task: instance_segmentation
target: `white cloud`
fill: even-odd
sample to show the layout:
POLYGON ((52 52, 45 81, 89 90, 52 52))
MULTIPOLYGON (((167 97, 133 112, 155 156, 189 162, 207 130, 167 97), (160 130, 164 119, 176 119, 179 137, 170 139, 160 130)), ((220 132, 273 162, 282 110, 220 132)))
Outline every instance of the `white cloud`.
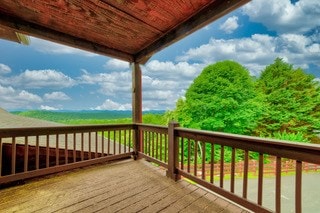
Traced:
POLYGON ((174 88, 169 88, 166 90, 157 90, 154 88, 150 89, 152 90, 143 91, 143 107, 149 109, 156 109, 160 110, 167 109, 173 109, 175 106, 176 101, 179 97, 183 96, 185 91, 183 90, 179 90, 173 87, 174 88))
MULTIPOLYGON (((190 64, 187 62, 178 62, 176 63, 167 61, 163 62, 156 60, 152 60, 144 66, 142 66, 142 71, 143 105, 144 109, 172 109, 175 105, 176 99, 184 95, 184 93, 192 81, 201 71, 204 65, 205 64, 190 64)), ((123 108, 123 104, 119 104, 131 102, 132 94, 132 74, 130 70, 126 70, 128 71, 92 74, 87 71, 83 71, 83 73, 79 80, 82 84, 98 85, 99 87, 98 91, 107 97, 106 102, 100 106, 96 107, 95 109, 115 109, 123 108), (117 100, 115 105, 111 100, 117 100)), ((124 109, 131 109, 131 104, 129 105, 125 105, 124 109)))
POLYGON ((192 60, 192 61, 196 60, 206 64, 228 59, 235 60, 249 69, 253 75, 258 75, 265 66, 272 63, 275 58, 278 57, 284 58, 288 62, 296 66, 300 66, 304 68, 308 68, 308 64, 313 64, 319 67, 320 65, 320 45, 310 38, 302 35, 288 34, 284 34, 277 37, 270 36, 268 35, 256 34, 248 38, 226 39, 216 39, 212 38, 209 43, 196 48, 189 49, 184 55, 179 57, 178 60, 187 61, 192 60))
POLYGON ((176 63, 169 61, 162 62, 157 60, 152 60, 143 67, 143 72, 144 70, 145 75, 155 78, 160 78, 164 80, 172 80, 193 79, 195 75, 199 74, 199 70, 200 70, 200 72, 204 65, 196 63, 192 64, 186 63, 188 62, 183 61, 176 63))
POLYGON ((223 30, 225 33, 230 34, 239 27, 238 21, 238 17, 236 16, 231 16, 233 17, 229 17, 223 24, 221 24, 219 29, 223 30))
POLYGON ((143 104, 144 108, 151 109, 174 109, 176 100, 184 95, 186 90, 192 82, 195 77, 199 75, 205 65, 206 64, 190 63, 184 61, 175 63, 170 61, 166 61, 162 62, 157 60, 153 60, 146 64, 142 69, 144 74, 142 78, 143 86, 143 104))
POLYGON ((268 29, 277 31, 279 33, 303 33, 308 31, 320 25, 319 17, 320 17, 320 0, 301 0, 292 4, 290 0, 267 0, 269 1, 261 0, 254 0, 244 6, 243 9, 244 14, 248 15, 251 21, 261 23, 265 25, 268 29))
POLYGON ((115 102, 109 99, 107 99, 103 104, 92 109, 99 110, 130 110, 132 109, 132 105, 128 103, 125 103, 123 104, 115 102))
POLYGON ((38 95, 30 93, 24 90, 23 90, 21 91, 20 91, 17 97, 21 100, 26 100, 38 103, 41 103, 42 101, 41 97, 38 96, 38 95))
POLYGON ((51 92, 53 93, 48 93, 44 94, 44 99, 49 100, 70 100, 71 98, 64 93, 62 92, 51 92))
POLYGON ((37 95, 24 90, 17 90, 12 87, 11 86, 7 87, 0 85, 0 105, 2 108, 9 109, 25 109, 30 108, 35 104, 37 104, 43 102, 42 98, 41 97, 37 95))
POLYGON ((2 74, 6 74, 11 72, 11 68, 7 65, 3 64, 0 63, 0 76, 2 74))
POLYGON ((49 70, 27 70, 24 72, 17 76, 12 77, 4 79, 1 79, 2 84, 10 85, 14 85, 18 87, 29 88, 60 88, 71 87, 75 85, 77 83, 73 79, 59 71, 53 70, 47 69, 49 70))
POLYGON ((97 54, 85 51, 71 47, 63 45, 45 40, 39 39, 34 37, 30 37, 31 42, 30 43, 30 47, 32 47, 36 50, 43 53, 50 54, 59 55, 63 54, 74 55, 80 55, 88 57, 98 56, 97 54))
POLYGON ((131 75, 131 71, 126 71, 124 72, 100 73, 96 74, 92 74, 88 72, 82 74, 82 75, 79 79, 79 80, 82 84, 86 84, 97 85, 100 87, 99 92, 104 95, 109 96, 121 98, 130 98, 131 96, 131 89, 132 82, 131 75))
POLYGON ((129 69, 129 64, 128 62, 116 59, 112 59, 108 60, 105 64, 104 67, 109 70, 124 70, 129 69))
POLYGON ((45 110, 52 111, 60 110, 61 109, 57 108, 45 105, 41 105, 39 109, 41 110, 45 110))

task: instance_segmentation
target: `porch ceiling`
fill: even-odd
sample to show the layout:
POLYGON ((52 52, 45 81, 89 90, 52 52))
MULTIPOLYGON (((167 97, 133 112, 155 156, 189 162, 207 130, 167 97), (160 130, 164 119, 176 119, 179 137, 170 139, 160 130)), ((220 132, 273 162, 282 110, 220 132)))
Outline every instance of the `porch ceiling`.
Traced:
POLYGON ((17 1, 9 0, 2 0, 0 6, 0 28, 6 29, 8 34, 14 31, 52 41, 131 62, 144 63, 155 53, 211 22, 246 3, 250 0, 143 0, 51 0, 53 1, 41 0, 34 1, 26 0, 21 0, 17 1))

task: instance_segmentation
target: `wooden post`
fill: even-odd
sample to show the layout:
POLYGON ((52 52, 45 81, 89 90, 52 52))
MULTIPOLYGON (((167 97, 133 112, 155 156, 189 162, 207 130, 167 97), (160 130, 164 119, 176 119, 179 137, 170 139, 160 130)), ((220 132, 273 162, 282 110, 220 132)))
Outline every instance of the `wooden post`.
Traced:
POLYGON ((132 68, 132 115, 133 123, 142 123, 142 78, 141 69, 139 64, 134 62, 134 63, 131 64, 132 68))
MULTIPOLYGON (((142 123, 142 76, 141 69, 139 64, 135 62, 131 64, 132 68, 132 119, 134 124, 138 123, 142 123)), ((142 139, 141 137, 142 135, 137 125, 136 127, 135 125, 134 132, 133 142, 134 146, 134 157, 135 161, 138 157, 138 152, 140 151, 141 147, 142 139)))
POLYGON ((173 121, 169 123, 168 134, 168 169, 166 174, 167 176, 168 177, 176 181, 180 179, 181 178, 180 175, 177 174, 177 169, 179 166, 178 158, 178 154, 179 150, 178 151, 179 146, 178 141, 174 134, 175 128, 175 127, 179 127, 179 123, 173 121))

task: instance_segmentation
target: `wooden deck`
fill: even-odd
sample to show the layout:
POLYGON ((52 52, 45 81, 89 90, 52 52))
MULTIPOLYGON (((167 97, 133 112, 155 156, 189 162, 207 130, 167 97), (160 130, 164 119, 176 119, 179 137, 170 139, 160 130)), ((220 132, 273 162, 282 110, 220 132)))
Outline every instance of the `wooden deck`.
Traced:
POLYGON ((7 188, 0 189, 0 212, 127 212, 235 212, 248 212, 231 203, 185 180, 175 182, 165 176, 165 170, 149 163, 144 160, 132 161, 134 160, 126 160, 113 163, 108 163, 75 170, 32 180, 27 181, 25 184, 7 188))

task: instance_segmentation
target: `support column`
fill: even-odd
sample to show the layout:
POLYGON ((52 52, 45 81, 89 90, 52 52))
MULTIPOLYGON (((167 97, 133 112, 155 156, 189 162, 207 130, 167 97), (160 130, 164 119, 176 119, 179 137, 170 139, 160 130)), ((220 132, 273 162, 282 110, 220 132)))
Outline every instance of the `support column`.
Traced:
POLYGON ((134 62, 131 64, 132 68, 132 115, 133 123, 142 123, 142 78, 141 69, 139 64, 135 62, 134 62))
MULTIPOLYGON (((133 123, 142 123, 142 75, 140 65, 135 62, 131 64, 132 70, 132 119, 133 123)), ((135 160, 138 159, 140 150, 141 152, 141 148, 142 138, 141 131, 139 130, 139 126, 135 126, 134 133, 133 141, 134 147, 134 152, 133 157, 135 160)))

